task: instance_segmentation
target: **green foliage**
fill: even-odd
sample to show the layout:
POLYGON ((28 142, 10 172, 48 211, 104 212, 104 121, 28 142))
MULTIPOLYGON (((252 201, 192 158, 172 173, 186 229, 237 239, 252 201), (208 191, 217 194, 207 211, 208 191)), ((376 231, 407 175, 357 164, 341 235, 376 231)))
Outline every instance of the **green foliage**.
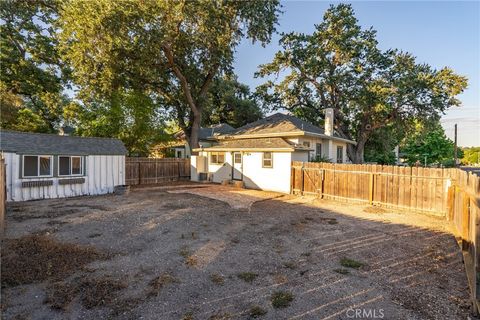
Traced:
POLYGON ((272 294, 271 298, 272 306, 275 308, 284 308, 289 306, 294 299, 293 294, 289 292, 281 291, 277 291, 272 294))
POLYGON ((148 156, 152 147, 156 144, 165 141, 170 137, 164 133, 164 120, 161 115, 159 108, 149 97, 140 92, 129 91, 115 93, 111 101, 83 98, 84 104, 71 104, 65 111, 65 117, 71 121, 77 128, 77 134, 84 136, 115 137, 121 139, 124 143, 131 156, 148 156))
POLYGON ((344 267, 349 268, 358 269, 363 266, 364 266, 364 263, 351 259, 347 258, 343 258, 340 260, 340 264, 344 267))
POLYGON ((310 162, 322 162, 331 163, 332 161, 333 160, 329 158, 324 156, 320 156, 316 155, 314 159, 310 160, 310 162))
POLYGON ((47 0, 43 1, 32 1, 12 0, 10 1, 0 1, 0 17, 2 21, 0 28, 0 83, 2 96, 7 94, 8 98, 2 97, 2 111, 8 110, 2 120, 2 127, 17 130, 28 131, 53 132, 61 123, 62 108, 69 100, 61 94, 70 70, 60 61, 54 27, 57 11, 56 1, 47 0))
MULTIPOLYGON (((440 164, 446 166, 454 166, 454 142, 448 138, 447 138, 443 129, 440 124, 438 124, 433 127, 417 128, 417 132, 406 138, 405 144, 401 150, 404 154, 404 157, 409 164, 412 165, 419 161, 423 166, 426 162, 427 165, 436 164, 440 164)), ((461 158, 463 154, 459 148, 458 151, 458 157, 461 158)))
POLYGON ((379 129, 387 128, 404 133, 412 123, 412 119, 438 119, 439 115, 449 107, 461 104, 456 96, 464 90, 467 84, 467 78, 457 75, 449 67, 437 70, 426 64, 419 64, 411 54, 396 50, 381 51, 378 47, 375 30, 361 28, 350 5, 342 4, 332 5, 325 13, 322 21, 315 26, 315 30, 312 35, 293 33, 283 34, 280 40, 281 51, 277 52, 272 62, 262 65, 256 75, 260 77, 266 77, 267 81, 257 89, 257 94, 262 97, 265 105, 275 109, 284 107, 301 117, 314 123, 320 123, 325 108, 334 108, 335 130, 340 134, 356 141, 356 146, 348 145, 348 156, 355 162, 362 162, 364 158, 364 149, 366 144, 379 129), (287 73, 285 77, 279 82, 269 77, 281 73, 287 73))
POLYGON ((238 82, 235 78, 229 78, 215 78, 209 91, 208 98, 205 104, 203 115, 203 125, 206 126, 222 123, 226 123, 236 128, 257 120, 264 116, 256 101, 252 95, 248 86, 238 82))
POLYGON ((480 164, 480 147, 472 147, 470 148, 462 148, 463 156, 461 160, 462 163, 468 165, 476 165, 480 164))
POLYGON ((263 44, 269 41, 277 23, 278 1, 230 1, 222 2, 206 0, 192 1, 144 1, 134 0, 120 1, 101 0, 65 2, 62 8, 60 18, 62 33, 60 37, 64 56, 74 67, 75 81, 85 89, 109 98, 119 87, 127 87, 144 92, 170 108, 171 113, 176 119, 190 141, 190 146, 198 147, 198 132, 208 91, 214 78, 222 73, 231 73, 235 46, 245 37, 263 44))

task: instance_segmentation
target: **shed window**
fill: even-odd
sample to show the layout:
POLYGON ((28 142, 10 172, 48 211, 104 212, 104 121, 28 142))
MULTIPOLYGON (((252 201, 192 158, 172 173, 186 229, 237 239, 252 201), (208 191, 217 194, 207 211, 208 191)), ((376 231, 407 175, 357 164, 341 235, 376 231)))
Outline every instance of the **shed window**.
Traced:
POLYGON ((265 168, 272 168, 273 166, 273 156, 272 152, 265 152, 263 153, 262 162, 262 167, 265 168))
POLYGON ((82 175, 83 171, 82 162, 82 157, 78 156, 59 156, 59 163, 58 161, 59 167, 59 176, 81 175, 82 175))
POLYGON ((304 146, 308 148, 310 148, 310 142, 308 141, 304 141, 303 143, 303 147, 304 146))
POLYGON ((341 146, 337 146, 337 163, 342 163, 343 161, 343 147, 341 146))
POLYGON ((221 152, 212 152, 210 156, 210 162, 213 164, 223 164, 225 161, 225 153, 221 152))
POLYGON ((27 155, 29 156, 23 156, 23 177, 44 177, 52 175, 52 156, 33 156, 27 155))
POLYGON ((316 155, 317 157, 321 157, 322 155, 322 144, 320 143, 316 143, 316 155))

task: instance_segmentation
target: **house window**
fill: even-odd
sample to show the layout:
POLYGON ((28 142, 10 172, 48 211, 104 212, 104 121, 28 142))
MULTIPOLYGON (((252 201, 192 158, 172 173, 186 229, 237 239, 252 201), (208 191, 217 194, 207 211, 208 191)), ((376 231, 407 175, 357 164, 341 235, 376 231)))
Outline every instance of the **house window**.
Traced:
POLYGON ((221 152, 212 152, 210 156, 210 160, 211 164, 223 164, 225 161, 225 153, 221 152))
POLYGON ((177 156, 175 157, 179 158, 182 158, 182 151, 180 150, 175 151, 177 152, 177 156))
POLYGON ((61 176, 83 175, 82 157, 78 156, 59 156, 58 159, 58 175, 61 176))
POLYGON ((52 176, 52 156, 36 156, 25 155, 23 158, 23 177, 47 177, 52 176))
POLYGON ((310 142, 308 141, 304 141, 303 143, 303 147, 304 146, 308 148, 310 148, 310 142))
POLYGON ((263 153, 262 162, 262 167, 265 168, 272 168, 273 166, 273 156, 272 152, 265 152, 263 153))
POLYGON ((343 161, 343 146, 337 146, 337 163, 342 163, 343 161))
POLYGON ((234 163, 237 164, 241 164, 242 162, 242 158, 241 153, 234 153, 234 163))
POLYGON ((322 144, 320 143, 316 143, 316 157, 318 158, 322 156, 322 144))

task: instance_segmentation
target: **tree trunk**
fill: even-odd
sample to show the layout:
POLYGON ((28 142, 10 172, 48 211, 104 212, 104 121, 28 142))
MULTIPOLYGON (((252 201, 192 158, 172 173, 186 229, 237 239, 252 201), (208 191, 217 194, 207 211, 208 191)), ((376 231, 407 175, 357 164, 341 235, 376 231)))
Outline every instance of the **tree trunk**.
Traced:
POLYGON ((195 154, 197 153, 192 151, 192 150, 199 147, 199 136, 201 120, 201 112, 193 115, 193 118, 191 123, 190 132, 190 136, 186 135, 188 139, 190 148, 191 154, 195 154))
POLYGON ((357 145, 353 145, 349 144, 347 148, 347 152, 352 162, 356 164, 360 164, 364 162, 364 150, 367 139, 365 136, 364 138, 360 138, 357 142, 357 145))

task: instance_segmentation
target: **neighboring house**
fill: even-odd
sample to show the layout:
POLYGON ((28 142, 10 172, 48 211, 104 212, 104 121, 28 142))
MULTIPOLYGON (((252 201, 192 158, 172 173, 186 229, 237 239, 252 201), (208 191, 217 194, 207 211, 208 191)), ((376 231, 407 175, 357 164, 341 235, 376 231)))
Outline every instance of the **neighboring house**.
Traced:
POLYGON ((0 130, 0 150, 5 158, 6 170, 7 201, 21 201, 37 199, 56 198, 85 195, 97 195, 113 192, 115 186, 125 184, 125 156, 127 152, 122 142, 118 139, 86 137, 64 136, 52 134, 28 133, 5 130, 0 130))
POLYGON ((342 163, 349 162, 346 153, 347 144, 355 144, 355 142, 340 136, 333 130, 333 109, 326 109, 325 130, 312 124, 290 115, 278 113, 239 128, 231 133, 217 136, 214 144, 193 150, 199 153, 198 156, 192 156, 192 169, 191 176, 193 181, 206 180, 217 182, 221 182, 225 180, 243 180, 245 187, 290 193, 290 178, 292 161, 311 161, 317 157, 328 158, 331 162, 342 163))
MULTIPOLYGON (((216 136, 227 134, 236 130, 233 127, 227 124, 222 123, 211 127, 204 128, 200 128, 199 133, 199 143, 200 147, 208 147, 212 145, 216 140, 216 136)), ((174 146, 174 158, 190 158, 191 154, 190 149, 188 142, 185 137, 185 133, 181 132, 174 137, 184 142, 180 145, 174 146)))

